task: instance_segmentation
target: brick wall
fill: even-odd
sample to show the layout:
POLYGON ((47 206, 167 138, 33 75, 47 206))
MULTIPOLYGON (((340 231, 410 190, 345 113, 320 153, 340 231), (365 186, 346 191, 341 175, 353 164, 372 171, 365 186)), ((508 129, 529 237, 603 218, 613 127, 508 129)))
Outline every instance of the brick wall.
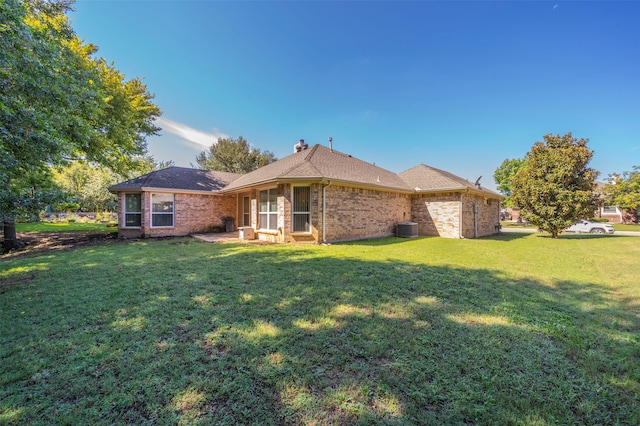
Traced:
POLYGON ((476 234, 476 222, 477 224, 477 236, 490 235, 499 232, 496 227, 499 223, 499 199, 486 199, 482 196, 465 193, 448 192, 436 194, 418 194, 412 196, 412 220, 418 223, 418 235, 435 236, 450 238, 474 238, 476 234), (474 213, 474 205, 477 205, 477 213, 474 213), (460 215, 462 211, 462 222, 460 215))
POLYGON ((412 209, 411 220, 418 223, 418 233, 422 236, 439 236, 449 238, 460 238, 460 193, 448 192, 436 194, 417 194, 412 196, 411 207, 412 209))
MULTIPOLYGON (((335 185, 326 187, 326 241, 341 241, 394 235, 397 222, 417 221, 419 235, 452 238, 482 236, 497 233, 496 226, 499 222, 499 199, 489 199, 476 195, 451 192, 435 194, 419 194, 409 195, 335 185), (474 221, 474 204, 477 208, 474 221), (459 217, 462 205, 462 222, 459 217)), ((150 213, 151 193, 145 192, 142 197, 143 211, 141 228, 119 228, 119 236, 126 238, 161 236, 176 236, 224 230, 224 217, 232 217, 237 228, 239 211, 236 196, 174 193, 174 226, 169 228, 152 228, 150 213)), ((311 233, 292 233, 291 193, 293 187, 289 184, 279 184, 278 189, 278 231, 257 232, 258 239, 274 242, 323 242, 322 184, 311 184, 311 233)), ((251 219, 253 227, 257 229, 257 190, 251 192, 251 219)), ((124 224, 124 212, 120 207, 119 223, 124 224)), ((123 193, 117 195, 122 207, 123 193)))
POLYGON ((489 235, 497 233, 500 229, 495 227, 499 224, 499 200, 486 198, 479 195, 467 194, 462 194, 463 210, 463 230, 462 235, 466 238, 472 238, 476 237, 476 225, 477 227, 477 237, 489 235), (474 220, 474 205, 477 206, 477 212, 474 220))
MULTIPOLYGON (((336 185, 332 185, 326 188, 326 241, 335 241, 353 240, 394 235, 396 224, 400 222, 408 221, 411 215, 410 196, 406 194, 399 194, 367 189, 354 188, 336 185)), ((319 219, 318 236, 322 242, 322 223, 319 219)), ((322 198, 320 193, 319 202, 321 208, 322 198)))
MULTIPOLYGON (((151 193, 145 191, 142 195, 142 225, 140 229, 132 228, 119 228, 119 236, 125 238, 169 236, 182 236, 197 233, 211 232, 224 230, 224 217, 233 217, 236 224, 236 196, 226 196, 202 194, 174 193, 174 227, 151 228, 151 193)), ((123 194, 118 194, 120 210, 119 217, 119 223, 124 225, 124 215, 122 205, 123 194)))

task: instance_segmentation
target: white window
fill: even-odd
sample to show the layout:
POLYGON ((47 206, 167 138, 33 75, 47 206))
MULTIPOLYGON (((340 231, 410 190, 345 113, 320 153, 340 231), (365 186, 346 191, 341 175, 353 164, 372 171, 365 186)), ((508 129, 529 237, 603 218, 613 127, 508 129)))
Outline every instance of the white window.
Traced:
POLYGON ((295 186, 293 190, 292 210, 293 214, 293 232, 310 232, 310 216, 311 194, 311 188, 308 186, 295 186))
POLYGON ((250 215, 251 211, 250 206, 250 198, 249 196, 245 196, 244 198, 243 196, 243 221, 242 225, 245 226, 251 226, 251 220, 250 215))
POLYGON ((617 208, 616 206, 604 206, 602 209, 602 213, 605 214, 616 214, 618 213, 617 208))
POLYGON ((277 188, 272 188, 274 189, 262 190, 259 194, 259 228, 273 230, 277 230, 277 188))
POLYGON ((141 211, 141 194, 139 193, 137 194, 125 194, 124 207, 124 220, 125 222, 124 227, 141 227, 141 220, 142 216, 141 211))
POLYGON ((151 194, 151 227, 174 227, 174 194, 151 194))

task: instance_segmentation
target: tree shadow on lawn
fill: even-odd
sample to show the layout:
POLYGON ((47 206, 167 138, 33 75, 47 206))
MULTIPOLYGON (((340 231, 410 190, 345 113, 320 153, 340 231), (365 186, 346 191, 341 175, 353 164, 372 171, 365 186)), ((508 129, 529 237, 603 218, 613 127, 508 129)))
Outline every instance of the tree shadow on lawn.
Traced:
POLYGON ((2 358, 17 369, 2 379, 0 420, 35 421, 98 423, 334 424, 504 424, 550 423, 579 424, 635 424, 640 418, 638 400, 640 323, 632 308, 616 298, 611 290, 596 284, 560 282, 552 286, 532 281, 511 281, 492 270, 428 266, 405 262, 374 262, 317 255, 304 248, 187 244, 159 258, 143 249, 93 254, 88 250, 67 265, 76 280, 49 283, 42 272, 34 271, 45 300, 34 303, 8 291, 14 305, 30 304, 34 315, 24 315, 3 305, 2 321, 16 326, 3 340, 2 358))

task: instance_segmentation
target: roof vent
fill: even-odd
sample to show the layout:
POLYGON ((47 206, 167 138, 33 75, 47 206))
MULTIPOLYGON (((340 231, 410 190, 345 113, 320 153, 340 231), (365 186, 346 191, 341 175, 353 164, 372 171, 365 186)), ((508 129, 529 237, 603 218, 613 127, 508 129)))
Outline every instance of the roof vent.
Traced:
POLYGON ((301 152, 302 150, 306 150, 308 147, 308 143, 307 145, 304 141, 304 139, 300 139, 298 143, 295 145, 294 146, 294 153, 301 152))

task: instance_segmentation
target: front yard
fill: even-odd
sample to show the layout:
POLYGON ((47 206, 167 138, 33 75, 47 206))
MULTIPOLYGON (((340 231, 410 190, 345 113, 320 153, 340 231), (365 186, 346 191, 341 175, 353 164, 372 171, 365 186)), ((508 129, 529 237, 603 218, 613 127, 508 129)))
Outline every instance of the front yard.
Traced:
POLYGON ((635 237, 562 235, 557 241, 544 235, 504 234, 490 238, 470 240, 392 238, 324 246, 310 245, 210 244, 187 238, 111 243, 2 259, 0 267, 0 424, 501 424, 640 424, 640 241, 635 237))

